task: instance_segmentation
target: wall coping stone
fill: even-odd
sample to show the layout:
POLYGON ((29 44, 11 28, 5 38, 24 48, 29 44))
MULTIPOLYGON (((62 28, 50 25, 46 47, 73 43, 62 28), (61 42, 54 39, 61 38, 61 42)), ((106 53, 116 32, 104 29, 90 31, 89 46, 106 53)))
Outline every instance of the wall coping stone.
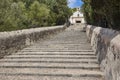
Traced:
POLYGON ((105 28, 93 26, 92 25, 88 25, 86 28, 86 31, 88 39, 91 43, 91 45, 96 54, 102 70, 104 71, 106 80, 120 80, 120 32, 115 30, 105 28))
POLYGON ((66 28, 65 24, 64 26, 62 25, 58 26, 48 27, 36 28, 26 29, 14 31, 4 32, 0 32, 0 58, 5 57, 3 56, 8 55, 17 51, 23 48, 32 44, 37 41, 47 37, 50 35, 55 34, 59 32, 64 30, 66 28))

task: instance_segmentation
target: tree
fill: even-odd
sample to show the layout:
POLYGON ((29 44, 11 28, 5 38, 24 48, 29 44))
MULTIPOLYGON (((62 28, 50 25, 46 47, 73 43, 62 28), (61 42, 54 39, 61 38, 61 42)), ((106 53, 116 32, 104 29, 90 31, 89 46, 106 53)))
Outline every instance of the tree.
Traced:
POLYGON ((72 15, 72 13, 71 9, 68 8, 67 4, 67 0, 57 0, 56 3, 57 1, 56 5, 54 5, 53 13, 54 11, 57 15, 57 19, 56 24, 59 25, 64 24, 67 20, 70 15, 72 15))
POLYGON ((117 26, 120 26, 119 21, 120 17, 119 13, 120 15, 120 1, 116 0, 83 0, 84 4, 82 8, 83 8, 85 18, 88 24, 90 24, 100 26, 109 28, 116 29, 120 30, 120 27, 117 26))
POLYGON ((67 19, 71 14, 72 12, 70 8, 68 8, 67 4, 67 0, 1 0, 0 7, 0 31, 8 31, 22 29, 34 27, 51 26, 56 25, 60 25, 64 24, 67 20, 67 19))
POLYGON ((29 13, 30 20, 32 23, 32 25, 37 26, 46 26, 47 25, 47 21, 46 21, 48 18, 50 10, 48 8, 45 4, 41 4, 37 1, 34 1, 32 5, 31 3, 30 9, 30 13, 29 11, 30 15, 29 13))
POLYGON ((3 31, 5 30, 6 26, 4 26, 5 24, 6 19, 9 15, 10 7, 12 1, 10 0, 1 0, 0 5, 0 30, 3 31))

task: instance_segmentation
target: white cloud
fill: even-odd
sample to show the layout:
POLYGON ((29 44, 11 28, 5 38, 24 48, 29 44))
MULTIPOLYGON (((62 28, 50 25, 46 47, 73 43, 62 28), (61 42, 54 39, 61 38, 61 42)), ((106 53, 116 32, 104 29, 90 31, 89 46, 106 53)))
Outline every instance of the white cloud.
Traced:
POLYGON ((69 3, 72 4, 77 2, 77 0, 68 0, 69 3))
POLYGON ((68 6, 72 8, 75 4, 77 1, 78 0, 68 0, 68 6))
POLYGON ((82 2, 81 0, 68 0, 68 5, 70 8, 79 7, 81 6, 82 2))

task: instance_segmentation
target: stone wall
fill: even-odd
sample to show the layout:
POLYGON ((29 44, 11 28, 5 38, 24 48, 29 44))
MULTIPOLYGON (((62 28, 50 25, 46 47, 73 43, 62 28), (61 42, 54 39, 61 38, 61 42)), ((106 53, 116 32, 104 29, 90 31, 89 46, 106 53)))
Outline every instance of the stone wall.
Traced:
POLYGON ((88 36, 88 41, 91 42, 91 45, 96 54, 100 65, 102 70, 104 71, 106 80, 120 80, 120 32, 113 30, 99 27, 91 26, 93 25, 88 25, 86 28, 87 38, 88 36))
POLYGON ((0 32, 0 58, 5 57, 3 56, 8 55, 17 51, 25 47, 30 45, 39 40, 47 37, 51 35, 52 34, 54 34, 63 30, 67 27, 64 26, 53 26, 55 27, 50 27, 38 28, 28 29, 15 31, 7 32, 0 32))

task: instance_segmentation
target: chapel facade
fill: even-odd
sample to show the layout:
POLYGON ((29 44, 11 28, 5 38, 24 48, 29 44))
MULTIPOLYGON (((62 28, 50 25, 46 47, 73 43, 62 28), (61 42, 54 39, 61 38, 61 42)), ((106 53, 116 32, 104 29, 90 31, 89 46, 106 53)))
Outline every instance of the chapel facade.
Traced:
POLYGON ((77 11, 73 13, 73 14, 70 18, 69 20, 71 24, 81 23, 85 23, 84 17, 82 11, 81 13, 80 8, 77 8, 77 11))

